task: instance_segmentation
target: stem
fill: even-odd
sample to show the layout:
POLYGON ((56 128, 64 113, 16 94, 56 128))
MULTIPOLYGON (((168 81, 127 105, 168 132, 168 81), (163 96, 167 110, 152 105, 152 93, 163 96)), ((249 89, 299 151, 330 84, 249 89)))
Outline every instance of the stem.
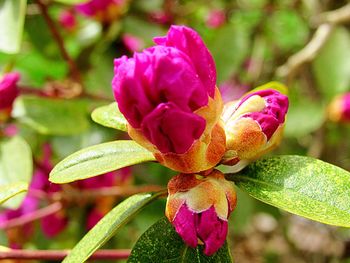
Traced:
MULTIPOLYGON (((10 250, 6 251, 0 251, 0 259, 14 259, 35 260, 57 260, 61 261, 69 254, 70 250, 10 250)), ((121 259, 127 259, 131 253, 131 249, 122 249, 114 250, 100 250, 95 252, 89 259, 98 259, 105 260, 112 259, 110 260, 121 259)))
POLYGON ((127 197, 138 193, 149 192, 157 192, 165 189, 163 186, 153 185, 143 185, 139 186, 123 186, 105 187, 97 189, 92 190, 77 190, 73 188, 69 189, 69 191, 53 194, 52 197, 53 200, 61 200, 66 199, 72 201, 72 200, 91 199, 95 199, 98 197, 106 197, 110 196, 127 197))
POLYGON ((59 201, 41 209, 35 211, 31 213, 25 214, 19 217, 3 222, 0 223, 0 229, 8 229, 24 225, 26 224, 42 218, 55 213, 61 210, 62 209, 62 205, 59 201))
POLYGON ((71 76, 74 80, 80 83, 81 82, 80 73, 74 61, 70 56, 67 51, 65 47, 63 39, 60 34, 56 27, 56 26, 52 18, 50 17, 47 6, 40 0, 36 1, 45 20, 59 48, 61 54, 64 59, 67 63, 68 64, 71 76))
POLYGON ((288 58, 287 62, 283 65, 277 68, 276 74, 281 77, 292 77, 296 71, 300 68, 300 66, 307 62, 312 61, 321 48, 322 48, 328 39, 332 31, 334 26, 331 24, 326 23, 318 27, 312 38, 308 44, 301 50, 295 54, 288 58))
POLYGON ((287 77, 291 78, 298 69, 305 63, 313 60, 320 50, 324 45, 328 39, 333 29, 337 24, 344 23, 350 21, 350 4, 348 4, 338 9, 320 14, 311 19, 311 24, 315 24, 319 26, 318 27, 309 43, 301 50, 295 54, 290 57, 285 64, 277 68, 276 75, 282 77, 287 77))
POLYGON ((325 23, 337 24, 346 23, 350 21, 350 3, 338 9, 322 13, 315 17, 311 19, 311 22, 316 25, 319 25, 325 23))
POLYGON ((41 97, 48 97, 48 95, 44 92, 42 90, 29 87, 21 86, 19 86, 20 92, 22 94, 26 94, 35 95, 41 97))

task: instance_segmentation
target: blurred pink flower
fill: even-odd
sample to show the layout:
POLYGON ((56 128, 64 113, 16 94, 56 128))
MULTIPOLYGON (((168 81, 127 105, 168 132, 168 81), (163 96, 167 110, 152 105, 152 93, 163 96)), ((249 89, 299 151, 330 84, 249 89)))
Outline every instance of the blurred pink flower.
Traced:
POLYGON ((238 82, 239 81, 234 80, 230 80, 222 83, 219 88, 221 93, 222 98, 224 102, 225 103, 230 102, 236 100, 240 98, 246 93, 248 92, 249 88, 249 86, 238 82))
POLYGON ((152 21, 158 24, 165 25, 171 23, 173 21, 173 17, 165 12, 163 11, 154 11, 149 14, 152 21))
POLYGON ((128 50, 132 52, 136 52, 141 51, 144 47, 145 46, 144 41, 140 38, 139 37, 128 34, 124 34, 122 38, 122 40, 125 46, 128 50))
POLYGON ((61 26, 65 29, 69 31, 73 31, 76 27, 77 26, 77 22, 73 11, 69 10, 63 10, 59 15, 59 16, 58 20, 61 26))
POLYGON ((15 99, 18 95, 19 94, 19 90, 17 84, 20 78, 20 74, 16 72, 12 73, 6 73, 0 81, 0 110, 5 110, 3 109, 11 108, 13 103, 15 99))
POLYGON ((348 93, 341 94, 335 97, 331 102, 328 107, 328 117, 331 121, 336 122, 350 123, 350 92, 346 92, 348 93))
POLYGON ((75 7, 77 12, 78 12, 88 17, 92 17, 102 22, 111 22, 124 12, 127 2, 126 0, 91 0, 84 3, 76 5, 75 7))
POLYGON ((206 21, 207 26, 211 28, 217 28, 221 26, 225 23, 226 19, 226 16, 224 10, 211 10, 209 14, 206 21))

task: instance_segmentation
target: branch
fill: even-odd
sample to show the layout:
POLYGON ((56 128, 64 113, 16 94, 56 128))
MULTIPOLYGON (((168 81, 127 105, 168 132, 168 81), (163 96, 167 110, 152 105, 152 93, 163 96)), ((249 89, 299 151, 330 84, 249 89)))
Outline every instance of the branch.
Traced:
POLYGON ((295 54, 288 58, 287 62, 283 65, 277 68, 276 74, 280 77, 288 77, 293 76, 300 66, 307 62, 312 61, 316 55, 326 42, 330 35, 334 26, 327 23, 328 24, 323 24, 318 27, 311 40, 304 48, 295 54))
POLYGON ((25 214, 19 217, 3 222, 0 223, 0 229, 8 229, 16 227, 21 226, 34 221, 45 217, 52 214, 56 213, 62 209, 62 205, 60 202, 56 202, 44 208, 43 208, 27 214, 25 214))
MULTIPOLYGON (((14 259, 35 260, 57 260, 61 261, 69 254, 70 250, 11 250, 5 251, 0 251, 0 259, 14 259)), ((120 259, 127 259, 131 253, 131 249, 119 249, 114 250, 99 250, 94 253, 89 259, 111 260, 120 259)))
POLYGON ((56 27, 55 23, 50 16, 48 10, 47 6, 41 1, 43 0, 38 0, 36 1, 45 20, 53 36, 53 37, 57 43, 62 56, 66 61, 69 67, 70 73, 73 79, 78 82, 80 83, 81 82, 80 73, 74 61, 70 56, 67 51, 65 47, 63 39, 60 34, 56 27))
POLYGON ((322 13, 317 16, 311 19, 311 23, 317 26, 323 24, 323 23, 338 24, 350 22, 350 3, 338 9, 322 13))
POLYGON ((72 188, 67 191, 53 194, 52 197, 53 200, 64 200, 62 199, 71 200, 78 200, 85 199, 83 200, 95 199, 98 197, 116 196, 121 197, 127 197, 138 193, 149 192, 157 192, 165 189, 163 186, 153 185, 141 185, 139 186, 121 186, 105 187, 92 190, 94 191, 88 190, 80 190, 72 188))
POLYGON ((350 21, 350 4, 348 4, 338 9, 320 14, 312 19, 311 18, 311 23, 314 24, 319 25, 313 36, 308 44, 301 50, 295 54, 290 57, 285 64, 277 68, 276 75, 280 77, 292 77, 299 68, 305 63, 313 60, 319 51, 324 45, 328 39, 333 29, 336 25, 340 23, 344 23, 350 21))

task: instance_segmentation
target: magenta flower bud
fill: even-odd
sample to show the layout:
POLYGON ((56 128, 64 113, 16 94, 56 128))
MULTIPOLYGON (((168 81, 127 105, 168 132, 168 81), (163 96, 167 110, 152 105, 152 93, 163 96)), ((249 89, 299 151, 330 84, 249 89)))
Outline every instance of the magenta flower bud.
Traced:
POLYGON ((350 92, 344 94, 342 94, 335 97, 331 102, 328 107, 328 119, 334 122, 349 123, 350 121, 350 92))
POLYGON ((226 141, 227 150, 222 162, 229 165, 233 165, 236 171, 243 169, 249 162, 256 159, 265 153, 276 147, 280 142, 285 121, 285 117, 288 109, 288 97, 273 89, 266 89, 246 94, 242 99, 237 102, 228 103, 225 107, 223 115, 223 119, 225 123, 226 141))
POLYGON ((236 194, 232 183, 225 180, 224 175, 220 172, 215 170, 205 177, 195 174, 180 174, 172 178, 168 184, 168 196, 166 208, 166 216, 173 225, 176 231, 182 238, 187 245, 194 248, 199 244, 205 244, 204 253, 209 256, 215 253, 225 242, 228 230, 228 218, 230 214, 234 209, 236 205, 236 194))
POLYGON ((88 17, 91 17, 99 21, 104 22, 111 22, 117 18, 124 13, 127 5, 127 1, 125 0, 91 0, 84 3, 76 5, 76 11, 88 17))
POLYGON ((224 150, 224 133, 219 121, 222 108, 221 96, 215 86, 216 78, 216 72, 214 62, 208 50, 196 32, 189 28, 182 26, 172 26, 166 37, 158 37, 154 39, 158 45, 147 49, 140 53, 135 53, 133 57, 129 59, 125 56, 115 60, 115 74, 112 84, 113 90, 120 110, 126 118, 129 124, 129 134, 134 140, 154 153, 158 161, 172 169, 183 172, 197 172, 211 168, 219 162, 224 150))
POLYGON ((77 26, 77 22, 73 12, 70 10, 63 10, 59 15, 59 16, 58 20, 61 26, 65 29, 69 31, 73 31, 76 27, 77 26))
POLYGON ((19 94, 19 90, 17 84, 20 78, 20 74, 15 72, 13 73, 9 73, 4 75, 0 82, 0 111, 3 110, 10 109, 15 99, 18 95, 19 94))

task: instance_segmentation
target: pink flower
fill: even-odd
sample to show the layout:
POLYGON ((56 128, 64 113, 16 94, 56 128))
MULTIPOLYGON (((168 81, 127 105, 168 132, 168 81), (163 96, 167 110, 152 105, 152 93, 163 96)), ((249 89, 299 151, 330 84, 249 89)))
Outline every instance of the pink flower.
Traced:
POLYGON ((141 51, 144 47, 145 46, 144 41, 140 38, 139 37, 128 34, 124 34, 122 38, 122 40, 125 46, 128 50, 132 52, 136 52, 141 51))
POLYGON ((73 12, 70 10, 63 10, 59 15, 58 22, 59 20, 60 25, 64 28, 69 31, 73 31, 76 28, 77 22, 73 12))
POLYGON ((127 2, 126 0, 91 0, 84 3, 76 5, 76 11, 88 17, 92 17, 99 21, 104 22, 111 22, 123 13, 125 10, 127 2))
POLYGON ((87 230, 88 230, 92 229, 104 216, 106 214, 102 212, 95 208, 88 213, 88 214, 86 222, 86 226, 87 230))
POLYGON ((221 93, 222 98, 224 102, 224 103, 231 102, 240 98, 249 90, 249 86, 241 83, 237 80, 229 80, 231 81, 227 81, 221 84, 219 88, 221 93))
POLYGON ((149 14, 151 20, 156 23, 158 24, 162 24, 163 25, 171 23, 172 20, 173 22, 173 18, 172 15, 167 13, 163 11, 154 11, 149 14))
POLYGON ((228 230, 228 218, 230 214, 234 209, 236 205, 236 194, 232 183, 225 180, 224 175, 215 169, 212 173, 205 177, 194 174, 180 174, 172 178, 168 184, 168 196, 166 208, 166 215, 170 222, 174 225, 175 229, 187 245, 194 248, 199 244, 204 243, 204 253, 209 256, 215 253, 225 242, 228 230))
POLYGON ((56 236, 66 229, 66 228, 68 224, 68 219, 65 214, 65 213, 61 211, 47 216, 41 219, 41 226, 42 230, 46 237, 51 238, 55 237, 56 236))
POLYGON ((248 94, 244 96, 237 102, 228 103, 225 107, 223 115, 223 119, 225 123, 226 141, 227 150, 223 159, 223 163, 231 165, 238 171, 242 169, 251 161, 256 159, 265 153, 276 147, 280 142, 282 136, 285 118, 288 108, 288 97, 273 89, 263 89, 248 94))
POLYGON ((331 121, 336 122, 350 123, 350 92, 336 96, 333 100, 332 100, 328 107, 328 117, 331 121))
POLYGON ((217 28, 221 26, 225 23, 226 19, 226 16, 224 11, 222 10, 212 10, 209 14, 209 15, 206 22, 207 26, 211 28, 217 28))
POLYGON ((113 90, 120 110, 129 122, 129 135, 136 141, 154 153, 158 161, 175 170, 186 172, 195 172, 207 169, 218 163, 221 158, 223 146, 223 129, 218 123, 222 108, 222 103, 220 95, 215 85, 216 79, 216 71, 214 62, 208 50, 197 33, 191 29, 183 26, 172 26, 166 37, 158 37, 153 40, 159 45, 144 50, 142 53, 135 53, 133 58, 122 57, 114 61, 115 69, 115 74, 112 84, 113 90), (212 152, 215 146, 215 153, 211 154, 207 152, 212 152))
POLYGON ((11 108, 13 103, 15 99, 18 95, 19 94, 19 90, 17 84, 20 78, 20 74, 15 72, 13 73, 9 73, 4 75, 0 82, 0 110, 11 108))

